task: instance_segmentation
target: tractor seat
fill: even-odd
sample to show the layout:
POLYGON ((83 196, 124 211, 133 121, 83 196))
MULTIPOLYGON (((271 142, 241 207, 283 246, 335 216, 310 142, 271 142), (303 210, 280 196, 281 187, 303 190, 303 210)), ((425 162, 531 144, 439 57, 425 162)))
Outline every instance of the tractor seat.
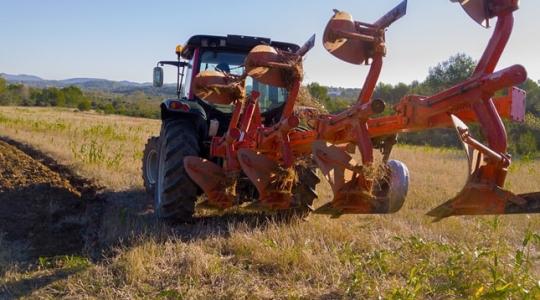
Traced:
POLYGON ((217 71, 209 70, 205 70, 196 75, 193 85, 195 95, 200 98, 214 104, 227 105, 235 101, 243 98, 245 94, 244 83, 244 77, 232 75, 217 71))
POLYGON ((286 88, 292 85, 293 81, 301 81, 303 72, 301 56, 289 52, 285 52, 266 45, 258 45, 250 51, 245 60, 245 71, 247 75, 252 77, 264 84, 277 87, 282 87, 286 88))

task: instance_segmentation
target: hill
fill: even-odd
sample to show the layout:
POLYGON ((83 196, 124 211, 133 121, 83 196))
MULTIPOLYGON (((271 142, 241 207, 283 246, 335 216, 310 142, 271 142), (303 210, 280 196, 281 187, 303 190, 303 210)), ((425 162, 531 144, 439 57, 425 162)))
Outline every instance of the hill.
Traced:
POLYGON ((99 91, 112 93, 127 94, 137 92, 143 92, 149 95, 174 95, 176 90, 176 84, 165 84, 164 87, 157 89, 152 86, 152 83, 140 83, 128 81, 117 81, 95 78, 72 78, 61 80, 51 80, 43 79, 37 76, 22 74, 17 75, 2 73, 0 73, 0 77, 3 77, 9 84, 24 84, 31 87, 42 88, 53 87, 62 88, 72 86, 76 86, 84 90, 91 91, 99 91))

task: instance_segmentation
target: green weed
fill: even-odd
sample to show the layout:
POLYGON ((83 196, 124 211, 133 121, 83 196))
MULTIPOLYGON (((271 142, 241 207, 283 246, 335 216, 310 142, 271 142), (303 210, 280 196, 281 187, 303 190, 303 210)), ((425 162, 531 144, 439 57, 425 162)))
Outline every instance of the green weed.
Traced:
POLYGON ((129 138, 125 135, 117 133, 116 129, 111 125, 97 125, 90 127, 83 130, 82 133, 83 136, 91 138, 101 138, 111 140, 120 141, 124 141, 128 139, 129 138))
MULTIPOLYGON (((465 298, 502 299, 512 298, 527 299, 537 299, 540 295, 540 284, 531 274, 531 268, 539 259, 533 257, 534 250, 540 246, 540 235, 529 230, 525 236, 522 245, 519 249, 513 249, 500 238, 496 240, 490 245, 472 249, 462 246, 435 241, 427 241, 413 235, 408 238, 395 237, 396 244, 390 250, 375 250, 370 253, 359 255, 349 253, 345 255, 353 265, 355 269, 346 288, 348 296, 377 297, 393 299, 444 298, 465 298), (384 294, 379 291, 377 282, 397 281, 396 287, 384 294)), ((494 218, 490 224, 495 236, 500 225, 498 218, 494 218)))
POLYGON ((59 268, 64 269, 84 269, 92 265, 86 257, 66 255, 65 256, 45 257, 39 257, 37 263, 38 267, 41 269, 55 269, 59 268))
POLYGON ((94 139, 87 143, 84 143, 79 145, 73 142, 70 143, 70 146, 73 157, 77 160, 86 164, 94 164, 101 165, 105 166, 110 169, 115 169, 119 168, 123 158, 123 154, 121 152, 111 153, 106 151, 103 144, 94 139))

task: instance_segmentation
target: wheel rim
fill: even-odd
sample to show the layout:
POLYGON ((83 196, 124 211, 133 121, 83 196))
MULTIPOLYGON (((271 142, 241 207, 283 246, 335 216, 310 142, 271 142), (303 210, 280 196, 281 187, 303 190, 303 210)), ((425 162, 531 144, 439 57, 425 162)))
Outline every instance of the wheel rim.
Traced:
POLYGON ((147 181, 152 185, 156 184, 158 172, 158 154, 156 150, 151 150, 148 154, 148 156, 145 162, 146 166, 147 174, 146 173, 147 181))
POLYGON ((155 210, 159 216, 162 202, 163 186, 164 182, 165 168, 164 170, 165 160, 165 152, 166 148, 165 145, 160 145, 159 149, 160 149, 157 161, 158 161, 157 170, 157 174, 155 192, 155 210))

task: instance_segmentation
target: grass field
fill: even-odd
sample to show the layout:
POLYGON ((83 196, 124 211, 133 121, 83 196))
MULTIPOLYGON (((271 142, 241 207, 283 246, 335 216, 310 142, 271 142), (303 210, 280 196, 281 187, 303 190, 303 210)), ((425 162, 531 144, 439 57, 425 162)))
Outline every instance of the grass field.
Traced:
MULTIPOLYGON (((34 146, 85 177, 92 178, 105 187, 108 205, 100 229, 100 239, 108 249, 102 259, 91 260, 83 256, 42 257, 29 265, 14 259, 17 248, 4 246, 0 238, 0 291, 12 295, 42 298, 157 298, 172 299, 195 298, 320 298, 324 299, 349 298, 391 298, 395 299, 440 298, 540 299, 540 215, 488 217, 453 217, 434 224, 426 215, 427 211, 456 194, 465 181, 466 163, 462 151, 421 147, 399 146, 392 157, 404 161, 411 171, 411 184, 408 198, 402 210, 396 214, 385 216, 344 216, 338 219, 315 215, 306 220, 281 221, 256 215, 207 216, 200 223, 169 228, 156 224, 150 214, 142 185, 140 162, 145 141, 151 135, 158 135, 159 121, 45 108, 0 107, 0 134, 34 146)), ((511 167, 507 187, 518 193, 540 190, 540 161, 517 161, 511 167)), ((330 200, 329 186, 323 183, 319 188, 320 200, 324 202, 330 200)))

